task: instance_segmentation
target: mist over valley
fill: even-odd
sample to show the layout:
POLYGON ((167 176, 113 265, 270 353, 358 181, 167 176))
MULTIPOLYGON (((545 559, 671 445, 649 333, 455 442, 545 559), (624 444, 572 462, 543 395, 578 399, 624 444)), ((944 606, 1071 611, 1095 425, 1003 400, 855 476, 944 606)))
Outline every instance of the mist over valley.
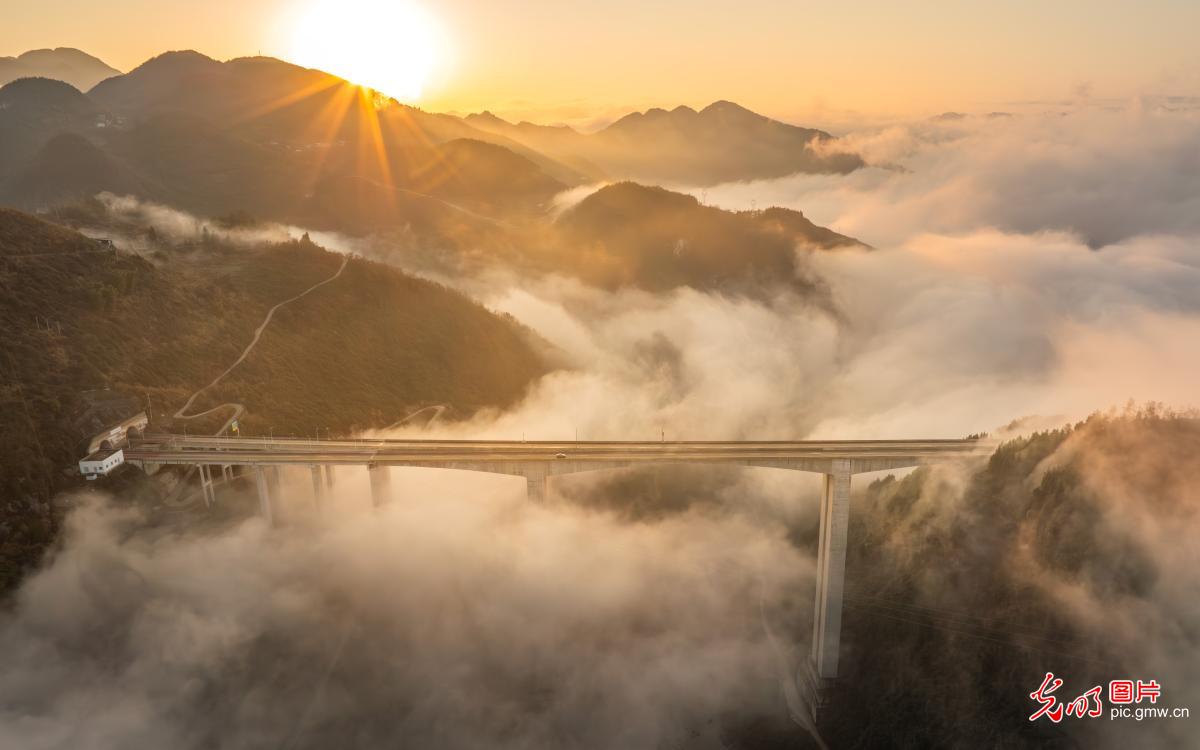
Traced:
POLYGON ((0 59, 0 651, 0 746, 18 748, 486 748, 1197 747, 1189 717, 1139 721, 1104 717, 1029 720, 1045 673, 1062 677, 1061 702, 1120 678, 1156 679, 1168 709, 1200 707, 1199 416, 1195 410, 1200 350, 1200 108, 1156 93, 1103 105, 1089 97, 1001 108, 949 101, 951 114, 862 119, 844 130, 772 118, 720 97, 699 108, 665 101, 590 129, 430 110, 331 74, 266 55, 219 60, 196 51, 166 51, 122 72, 79 50, 60 48, 0 59))

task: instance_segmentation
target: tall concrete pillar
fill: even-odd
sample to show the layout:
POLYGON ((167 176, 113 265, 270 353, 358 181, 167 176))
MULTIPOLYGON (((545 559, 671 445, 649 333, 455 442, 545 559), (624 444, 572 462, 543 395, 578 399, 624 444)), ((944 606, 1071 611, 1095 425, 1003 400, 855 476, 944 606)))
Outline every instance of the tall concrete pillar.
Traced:
POLYGON ((817 563, 812 664, 814 675, 820 682, 837 678, 845 575, 851 479, 851 462, 846 459, 833 459, 831 463, 831 473, 825 474, 821 505, 817 563))
POLYGON ((274 500, 272 492, 272 482, 270 478, 271 467, 255 466, 254 470, 258 495, 260 516, 266 521, 268 525, 274 526, 276 521, 274 507, 274 500))
POLYGON ((211 508, 215 503, 215 489, 211 473, 211 467, 207 465, 199 465, 199 472, 201 483, 204 502, 206 507, 211 508))
POLYGON ((332 464, 324 465, 324 477, 327 490, 331 490, 334 486, 334 467, 332 464))
POLYGON ((384 505, 389 499, 390 491, 390 470, 387 465, 375 464, 369 464, 368 468, 373 504, 377 507, 384 505))
POLYGON ((527 495, 530 500, 540 503, 544 502, 547 496, 548 484, 547 480, 548 474, 545 464, 531 463, 526 464, 523 468, 527 482, 527 495))
POLYGON ((315 464, 311 466, 314 506, 317 512, 320 513, 325 503, 326 494, 325 491, 326 486, 323 477, 323 467, 319 464, 315 464))
POLYGON ((221 466, 222 476, 223 480, 227 483, 231 482, 234 477, 233 469, 232 465, 225 464, 221 466))

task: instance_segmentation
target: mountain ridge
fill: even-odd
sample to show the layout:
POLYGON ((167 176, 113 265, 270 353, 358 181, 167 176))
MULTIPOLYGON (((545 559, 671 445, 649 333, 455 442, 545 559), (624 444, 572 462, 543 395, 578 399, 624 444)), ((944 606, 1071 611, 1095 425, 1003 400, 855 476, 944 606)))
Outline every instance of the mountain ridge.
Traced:
POLYGON ((63 81, 82 91, 86 91, 104 79, 122 73, 98 58, 72 47, 61 47, 30 50, 15 57, 0 57, 0 86, 22 78, 42 77, 63 81))
POLYGON ((823 304, 823 283, 809 271, 802 252, 870 248, 859 241, 810 222, 800 211, 775 207, 762 211, 733 212, 701 203, 695 196, 630 182, 608 185, 562 213, 555 225, 564 237, 563 246, 577 249, 576 274, 595 285, 613 289, 631 285, 659 293, 683 286, 741 294, 756 295, 789 285, 823 304))
POLYGON ((489 112, 468 115, 465 120, 477 127, 512 138, 572 166, 595 165, 592 177, 702 186, 724 182, 775 178, 801 172, 844 174, 867 165, 859 155, 836 149, 837 138, 826 131, 787 124, 754 112, 729 100, 717 100, 698 111, 682 104, 670 110, 658 107, 628 114, 596 132, 584 134, 566 125, 538 125, 525 121, 513 124, 489 112))
POLYGON ((223 64, 191 50, 158 55, 125 75, 103 81, 87 94, 49 79, 23 79, 0 88, 0 131, 0 200, 27 209, 40 209, 101 192, 128 193, 210 216, 245 210, 264 218, 356 233, 421 221, 432 213, 456 213, 456 209, 437 200, 466 201, 475 212, 538 212, 556 194, 579 178, 572 171, 518 145, 513 148, 456 120, 386 101, 379 110, 371 93, 333 76, 269 58, 240 58, 223 64), (313 122, 333 101, 345 106, 340 132, 313 122), (476 135, 491 148, 470 145, 476 135))
MULTIPOLYGON (((307 241, 234 243, 207 232, 181 242, 153 233, 146 226, 105 226, 103 216, 87 216, 90 225, 115 237, 153 238, 144 252, 116 251, 72 229, 16 210, 0 208, 0 371, 0 535, 0 599, 39 561, 55 537, 63 506, 51 498, 83 482, 63 472, 78 461, 81 435, 75 421, 84 391, 106 388, 133 395, 135 404, 152 403, 157 428, 171 429, 169 415, 238 355, 272 306, 332 275, 346 258, 307 241)), ((534 336, 510 318, 491 312, 459 292, 375 262, 351 257, 339 279, 272 316, 269 335, 207 398, 245 403, 244 434, 346 432, 387 426, 416 406, 446 403, 459 416, 512 404, 548 369, 534 336)), ((223 416, 212 425, 190 421, 191 430, 215 429, 223 416)))

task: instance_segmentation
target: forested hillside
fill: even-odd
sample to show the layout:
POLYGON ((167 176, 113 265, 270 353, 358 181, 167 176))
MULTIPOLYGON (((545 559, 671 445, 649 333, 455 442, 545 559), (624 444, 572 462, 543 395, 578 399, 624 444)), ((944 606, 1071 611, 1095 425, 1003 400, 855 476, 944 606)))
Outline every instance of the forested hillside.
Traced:
MULTIPOLYGON (((1095 416, 1081 424, 1006 442, 981 469, 964 477, 924 468, 902 479, 888 478, 871 484, 851 515, 841 693, 834 712, 829 744, 910 747, 1091 747, 1123 728, 1107 720, 1030 723, 1027 718, 1037 706, 1028 698, 1049 670, 1065 681, 1059 700, 1069 701, 1094 685, 1129 676, 1158 679, 1167 705, 1187 705, 1194 697, 1195 643, 1188 608, 1177 592, 1196 590, 1197 572, 1189 563, 1200 507, 1200 419, 1152 408, 1117 416, 1095 416)), ((1140 746, 1179 746, 1181 722, 1129 722, 1140 746)))
MULTIPOLYGON (((1196 706, 1195 594, 1200 586, 1194 543, 1200 528, 1200 416, 1150 407, 1120 414, 1096 415, 1081 423, 1008 440, 986 458, 867 481, 856 476, 851 507, 839 675, 820 730, 829 747, 989 748, 1190 747, 1187 720, 1144 722, 1101 719, 1029 722, 1036 705, 1029 697, 1050 670, 1065 683, 1055 696, 1066 703, 1095 685, 1122 678, 1155 678, 1163 687, 1162 706, 1196 706)), ((654 524, 676 515, 737 513, 745 489, 737 473, 715 467, 682 467, 668 471, 614 472, 592 485, 573 485, 564 490, 573 502, 608 513, 630 524, 654 524)), ((797 633, 797 659, 806 659, 812 618, 809 598, 773 623, 780 632, 797 633)), ((815 558, 818 542, 817 511, 796 509, 787 501, 797 520, 786 529, 793 544, 815 558)), ((763 747, 807 747, 793 735, 763 747)), ((763 512, 751 498, 752 513, 763 512)))
POLYGON ((608 288, 632 285, 659 292, 681 286, 728 291, 750 291, 763 286, 796 285, 813 292, 820 282, 808 275, 797 251, 801 249, 823 250, 844 247, 865 247, 861 242, 812 223, 798 211, 780 208, 757 211, 735 212, 701 204, 694 196, 627 182, 604 187, 564 213, 557 223, 562 248, 570 248, 570 271, 591 283, 608 288))
MULTIPOLYGON (((4 448, 0 464, 0 497, 4 543, 0 589, 6 588, 52 537, 55 520, 48 500, 68 483, 81 437, 72 426, 84 390, 106 388, 129 392, 151 404, 158 427, 173 427, 169 415, 237 358, 270 307, 335 274, 343 258, 306 241, 256 247, 227 244, 212 238, 200 244, 161 249, 152 260, 112 250, 75 232, 16 211, 0 210, 0 367, 0 431, 4 448)), ((341 277, 277 313, 252 355, 194 410, 231 400, 245 404, 244 432, 306 433, 318 429, 339 432, 391 424, 416 405, 444 402, 460 413, 511 403, 545 370, 525 330, 456 292, 372 262, 352 259, 341 277)), ((214 427, 208 422, 188 425, 192 430, 214 427)))

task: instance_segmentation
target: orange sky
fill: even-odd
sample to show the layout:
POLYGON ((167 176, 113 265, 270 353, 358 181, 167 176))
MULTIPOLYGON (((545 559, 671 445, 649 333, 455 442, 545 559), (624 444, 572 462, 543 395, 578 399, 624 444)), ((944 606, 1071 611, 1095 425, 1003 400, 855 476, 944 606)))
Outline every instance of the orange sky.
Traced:
MULTIPOLYGON (((741 0, 730 2, 611 0, 607 3, 564 0, 419 0, 441 29, 444 43, 431 80, 417 104, 433 110, 472 111, 485 108, 546 119, 574 120, 651 105, 704 104, 721 97, 785 119, 838 118, 854 111, 868 117, 922 115, 948 110, 976 111, 1018 106, 1013 102, 1079 97, 1127 98, 1143 94, 1200 95, 1200 56, 1194 33, 1200 26, 1200 3, 1189 0, 1144 0, 1140 3, 1093 0, 924 1, 854 0, 838 3, 795 0, 741 0)), ((202 3, 167 0, 9 0, 0 30, 0 54, 15 54, 33 47, 76 46, 126 70, 163 50, 191 48, 221 59, 259 53, 290 57, 290 31, 296 9, 309 0, 212 0, 202 3)), ((362 12, 360 38, 346 43, 387 46, 394 36, 362 12)))

